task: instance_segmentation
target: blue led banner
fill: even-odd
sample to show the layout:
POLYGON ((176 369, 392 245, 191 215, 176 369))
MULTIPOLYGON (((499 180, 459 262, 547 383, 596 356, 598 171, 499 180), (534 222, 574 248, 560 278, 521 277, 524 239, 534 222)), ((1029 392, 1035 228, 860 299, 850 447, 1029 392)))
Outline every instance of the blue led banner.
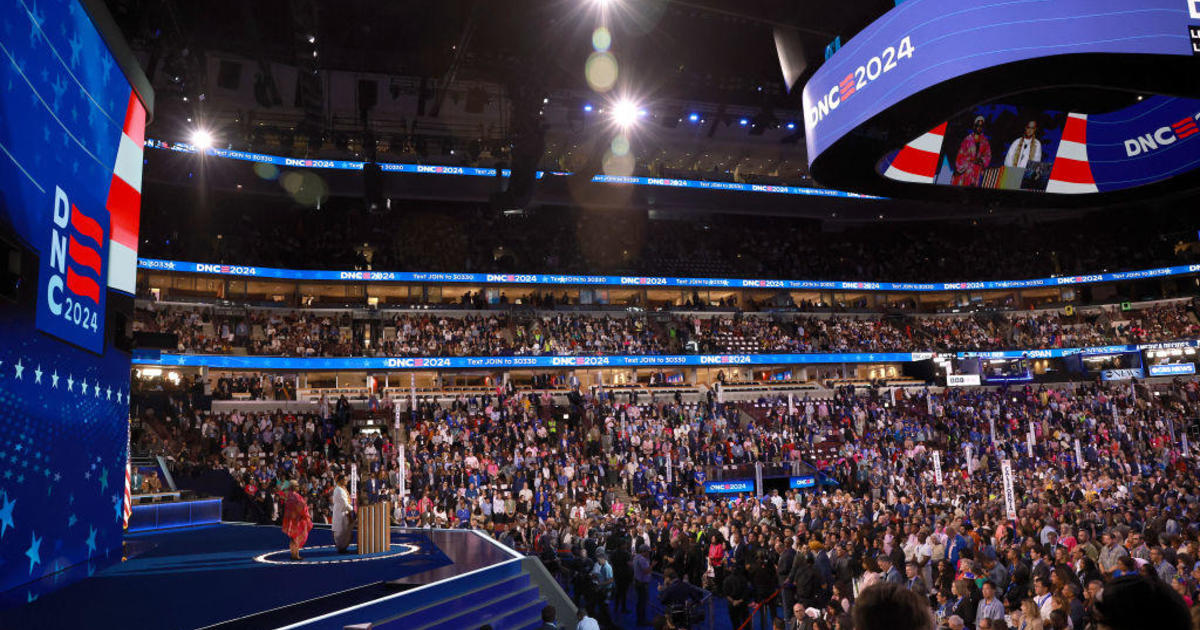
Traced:
MULTIPOLYGON (((852 38, 817 70, 804 89, 805 133, 810 164, 825 151, 856 128, 909 97, 944 82, 987 69, 1028 60, 1072 54, 1099 54, 1192 56, 1188 25, 1198 22, 1189 18, 1189 0, 1068 0, 1040 1, 976 0, 967 4, 953 0, 910 0, 894 8, 852 38)), ((999 92, 1007 86, 996 85, 999 92)))
POLYGON ((700 288, 704 287, 797 290, 878 291, 920 292, 998 290, 1061 286, 1184 275, 1200 273, 1200 264, 1178 266, 1134 271, 1021 280, 931 283, 750 279, 539 274, 501 274, 426 272, 293 270, 245 265, 190 262, 140 258, 138 262, 139 269, 211 274, 268 279, 331 281, 564 285, 609 286, 655 288, 700 288))
MULTIPOLYGON (((221 369, 314 370, 489 369, 580 367, 694 367, 748 365, 785 365, 841 363, 888 363, 926 361, 935 357, 933 352, 771 354, 556 356, 430 357, 349 357, 315 358, 231 355, 176 354, 151 352, 136 353, 132 361, 138 365, 193 367, 204 366, 221 369)), ((1072 348, 960 352, 955 355, 959 359, 975 358, 988 359, 1022 359, 1061 358, 1078 355, 1094 356, 1135 352, 1146 350, 1194 347, 1200 346, 1200 340, 1186 340, 1160 343, 1072 348)))
POLYGON ((1149 366, 1149 376, 1164 376, 1187 375, 1195 374, 1196 368, 1195 363, 1180 363, 1176 364, 1162 364, 1149 366))
POLYGON ((704 486, 706 494, 722 494, 753 493, 755 490, 755 482, 752 480, 740 480, 736 481, 715 481, 705 482, 704 486))
POLYGON ((1066 348, 986 351, 962 352, 956 353, 956 357, 960 359, 972 358, 989 359, 1037 359, 1060 358, 1078 355, 1093 356, 1110 355, 1139 352, 1145 350, 1151 350, 1194 347, 1200 346, 1200 341, 1194 340, 1139 344, 1101 346, 1082 348, 1066 348))
POLYGON ((789 487, 792 489, 804 489, 811 488, 816 486, 816 478, 813 476, 801 476, 797 477, 791 477, 789 481, 789 487))
MULTIPOLYGON (((598 174, 591 179, 596 183, 636 185, 762 193, 864 199, 878 199, 873 196, 829 189, 776 185, 632 176, 618 176, 598 174)), ((363 170, 364 162, 322 159, 295 158, 224 149, 209 148, 205 154, 217 157, 286 167, 339 170, 363 170)), ((497 177, 497 170, 493 168, 399 163, 386 163, 378 163, 382 172, 482 177, 497 177)), ((198 151, 194 146, 184 143, 172 143, 147 138, 145 147, 193 154, 198 151)), ((536 179, 543 179, 546 175, 567 176, 572 173, 536 171, 536 179)), ((500 169, 500 177, 511 176, 511 169, 500 169)))
POLYGON ((726 355, 651 355, 563 356, 428 357, 378 357, 356 358, 351 357, 319 358, 178 354, 140 353, 134 357, 134 364, 147 365, 235 369, 306 370, 366 370, 528 368, 582 367, 712 367, 744 365, 814 364, 833 363, 881 363, 918 361, 932 359, 933 353, 839 353, 726 355))

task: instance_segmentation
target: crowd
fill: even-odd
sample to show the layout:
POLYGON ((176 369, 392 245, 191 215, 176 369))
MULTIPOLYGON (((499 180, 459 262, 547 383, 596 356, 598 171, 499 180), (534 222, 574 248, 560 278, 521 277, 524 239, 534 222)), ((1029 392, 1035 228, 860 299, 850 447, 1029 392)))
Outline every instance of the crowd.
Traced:
POLYGON ((1145 209, 1133 223, 1124 208, 1077 218, 1033 223, 964 221, 828 225, 812 219, 713 214, 700 221, 651 218, 646 214, 555 207, 508 218, 478 204, 397 202, 387 218, 361 211, 361 199, 331 199, 323 211, 300 211, 287 201, 256 198, 251 210, 242 196, 218 197, 211 203, 212 223, 197 226, 177 195, 149 190, 146 207, 172 207, 172 212, 146 212, 140 255, 153 258, 292 268, 365 269, 392 271, 607 274, 868 281, 951 282, 1035 278, 1149 268, 1195 262, 1200 252, 1187 213, 1171 209, 1145 209))
MULTIPOLYGON (((991 390, 903 391, 842 389, 825 398, 765 398, 749 403, 667 400, 593 390, 567 408, 556 408, 546 395, 500 389, 494 396, 464 397, 440 404, 422 399, 415 410, 402 409, 402 428, 396 435, 356 433, 339 405, 324 401, 311 413, 213 413, 181 409, 139 436, 139 446, 166 453, 182 479, 199 470, 226 470, 238 480, 244 500, 266 521, 279 516, 277 489, 284 480, 298 481, 318 520, 327 520, 332 476, 358 463, 360 495, 392 496, 400 486, 394 438, 406 444, 405 479, 411 494, 394 515, 395 522, 409 525, 484 528, 514 547, 538 554, 603 627, 613 627, 611 608, 633 607, 640 621, 650 623, 650 571, 664 575, 657 597, 666 614, 659 624, 685 623, 695 591, 678 585, 694 585, 724 598, 735 630, 754 614, 756 628, 787 617, 787 628, 851 628, 864 623, 858 603, 877 597, 883 583, 912 593, 930 618, 944 628, 1096 628, 1126 611, 1104 610, 1099 594, 1132 580, 1165 590, 1170 601, 1193 608, 1200 594, 1200 497, 1188 424, 1200 411, 1200 386, 1189 379, 1160 387, 1100 384, 991 390), (772 489, 763 495, 705 495, 703 483, 740 464, 802 460, 824 472, 814 490, 772 489), (1008 512, 1002 468, 1011 465, 1013 515, 1008 512)), ((1142 612, 1147 620, 1169 609, 1142 612)))
POLYGON ((1193 339, 1200 335, 1200 325, 1189 303, 1175 302, 1122 313, 1114 308, 1067 317, 1054 312, 924 316, 893 318, 865 315, 743 314, 704 317, 683 314, 602 316, 567 312, 534 312, 449 315, 420 313, 381 314, 365 311, 339 311, 333 314, 317 311, 243 308, 235 309, 151 304, 136 311, 134 329, 178 334, 178 351, 193 353, 228 354, 238 351, 254 355, 308 356, 465 356, 598 355, 692 353, 737 353, 897 352, 1079 347, 1193 339))

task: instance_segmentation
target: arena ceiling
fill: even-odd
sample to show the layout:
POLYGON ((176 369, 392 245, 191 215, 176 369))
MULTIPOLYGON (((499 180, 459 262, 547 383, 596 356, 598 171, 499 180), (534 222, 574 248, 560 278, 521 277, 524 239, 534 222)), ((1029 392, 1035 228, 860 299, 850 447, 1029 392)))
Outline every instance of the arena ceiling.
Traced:
POLYGON ((895 4, 891 0, 828 2, 769 0, 451 0, 436 2, 381 2, 377 0, 280 0, 183 2, 179 0, 110 0, 112 10, 131 40, 197 49, 218 49, 283 62, 295 62, 299 43, 315 35, 323 68, 440 77, 480 78, 493 76, 499 67, 513 63, 538 66, 553 87, 586 87, 581 70, 591 48, 591 31, 604 19, 613 34, 613 51, 639 89, 667 97, 711 100, 743 105, 797 107, 799 99, 784 88, 772 32, 777 27, 794 29, 809 62, 800 85, 824 56, 825 46, 839 36, 843 42, 895 4))

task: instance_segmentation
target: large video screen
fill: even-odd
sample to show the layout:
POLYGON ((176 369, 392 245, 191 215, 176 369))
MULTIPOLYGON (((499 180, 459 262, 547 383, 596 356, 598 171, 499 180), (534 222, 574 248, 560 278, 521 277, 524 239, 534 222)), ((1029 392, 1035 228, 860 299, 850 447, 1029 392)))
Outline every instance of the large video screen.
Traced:
POLYGON ((114 346, 114 327, 128 318, 134 284, 146 107, 132 85, 93 18, 94 4, 77 0, 14 0, 0 3, 0 173, 0 243, 4 273, 0 281, 0 487, 0 592, 27 585, 29 599, 47 586, 37 580, 81 563, 91 566, 120 559, 128 430, 129 354, 114 346))
POLYGON ((1200 100, 1154 95, 1114 111, 1089 115, 991 103, 972 108, 885 156, 876 169, 886 177, 899 181, 963 187, 1071 194, 1110 192, 1158 182, 1200 167, 1200 100))

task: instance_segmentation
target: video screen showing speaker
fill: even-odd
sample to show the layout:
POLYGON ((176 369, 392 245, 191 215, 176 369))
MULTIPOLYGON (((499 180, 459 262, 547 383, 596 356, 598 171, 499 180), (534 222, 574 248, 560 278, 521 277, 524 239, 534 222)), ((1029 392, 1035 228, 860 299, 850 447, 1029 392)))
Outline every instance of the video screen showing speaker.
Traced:
POLYGON ((0 42, 8 55, 0 65, 0 238, 5 247, 3 298, 0 303, 0 466, 0 591, 5 591, 90 560, 120 558, 125 504, 130 356, 113 344, 113 329, 133 313, 114 313, 115 308, 131 309, 136 267, 143 145, 149 93, 132 86, 147 83, 121 41, 100 29, 91 17, 104 11, 103 4, 70 0, 63 2, 0 2, 0 22, 21 27, 0 29, 0 42))

